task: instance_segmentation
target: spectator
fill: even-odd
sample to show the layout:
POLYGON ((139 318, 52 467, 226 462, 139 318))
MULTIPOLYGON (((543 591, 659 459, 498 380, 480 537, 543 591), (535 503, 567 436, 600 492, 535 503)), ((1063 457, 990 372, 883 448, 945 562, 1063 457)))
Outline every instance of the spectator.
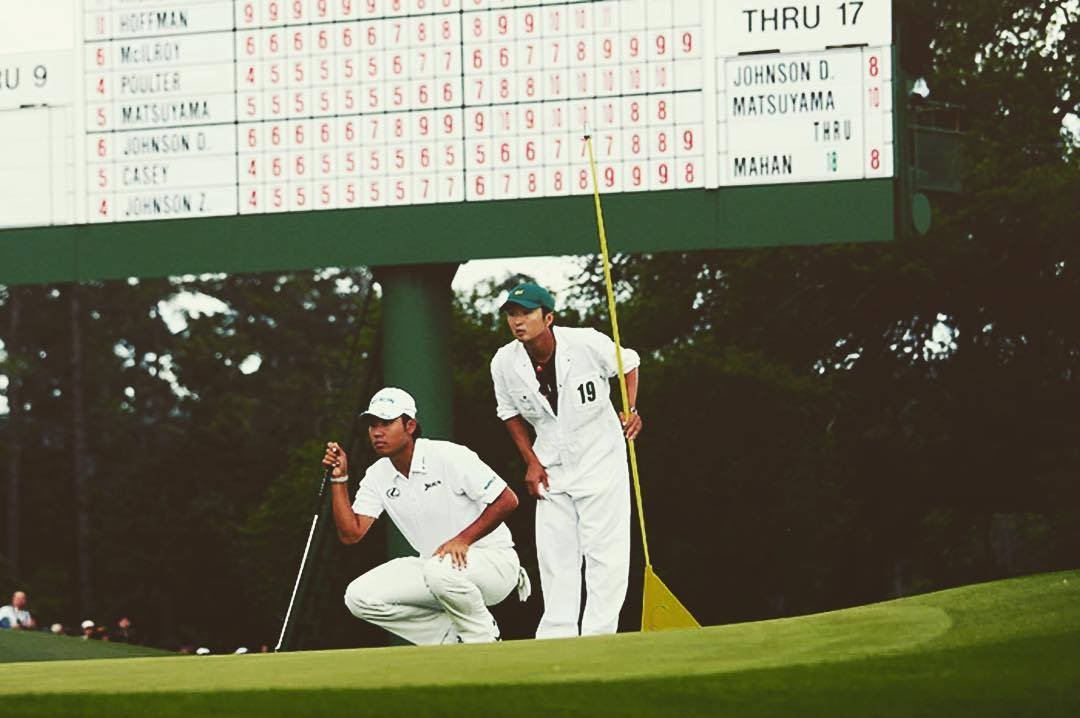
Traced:
POLYGON ((64 628, 62 624, 58 623, 53 623, 50 629, 51 633, 58 635, 64 635, 64 628))
POLYGON ((130 620, 126 616, 120 618, 115 629, 112 634, 112 640, 117 642, 132 643, 136 643, 135 633, 130 620))
POLYGON ((81 622, 82 638, 85 640, 95 638, 95 625, 94 621, 88 619, 81 622))
POLYGON ((0 628, 23 629, 36 629, 36 622, 26 608, 27 602, 26 593, 20 590, 13 593, 11 605, 0 607, 0 628))

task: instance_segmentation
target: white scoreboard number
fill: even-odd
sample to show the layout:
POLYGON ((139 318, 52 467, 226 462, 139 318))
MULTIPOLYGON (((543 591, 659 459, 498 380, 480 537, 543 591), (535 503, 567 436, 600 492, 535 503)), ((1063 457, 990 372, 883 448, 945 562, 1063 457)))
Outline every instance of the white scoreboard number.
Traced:
POLYGON ((892 176, 890 0, 790 4, 728 0, 599 0, 571 2, 480 0, 82 0, 76 3, 74 51, 0 56, 0 226, 31 226, 551 197, 592 193, 584 133, 593 134, 602 193, 641 192, 787 182, 808 182, 892 176))

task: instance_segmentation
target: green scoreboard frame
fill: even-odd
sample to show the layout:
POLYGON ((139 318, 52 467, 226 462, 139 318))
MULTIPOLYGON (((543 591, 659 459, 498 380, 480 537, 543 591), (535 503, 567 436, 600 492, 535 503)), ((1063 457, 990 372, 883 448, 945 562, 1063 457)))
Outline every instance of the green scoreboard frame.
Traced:
MULTIPOLYGON (((0 235, 0 283, 66 282, 213 272, 262 272, 337 266, 454 263, 472 259, 524 256, 585 255, 597 252, 595 219, 591 195, 568 197, 205 218, 4 230, 0 235)), ((680 251, 745 247, 888 241, 894 238, 895 179, 614 194, 603 197, 607 229, 615 252, 680 251)))

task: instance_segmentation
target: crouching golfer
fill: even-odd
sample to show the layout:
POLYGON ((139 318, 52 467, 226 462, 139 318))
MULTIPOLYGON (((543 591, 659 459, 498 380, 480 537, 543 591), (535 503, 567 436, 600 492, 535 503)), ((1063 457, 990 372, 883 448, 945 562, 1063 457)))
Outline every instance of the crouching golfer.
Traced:
POLYGON ((386 629, 415 644, 466 643, 490 642, 499 639, 499 627, 487 607, 501 602, 517 586, 521 601, 528 597, 529 586, 504 520, 519 503, 504 481, 472 451, 454 443, 421 438, 415 402, 409 394, 398 388, 384 388, 374 395, 364 415, 372 448, 382 457, 367 469, 351 506, 347 494, 347 456, 337 443, 329 443, 322 463, 333 467, 331 480, 334 518, 340 540, 347 545, 359 542, 385 510, 419 556, 396 558, 371 570, 352 581, 345 591, 345 603, 352 615, 386 629))

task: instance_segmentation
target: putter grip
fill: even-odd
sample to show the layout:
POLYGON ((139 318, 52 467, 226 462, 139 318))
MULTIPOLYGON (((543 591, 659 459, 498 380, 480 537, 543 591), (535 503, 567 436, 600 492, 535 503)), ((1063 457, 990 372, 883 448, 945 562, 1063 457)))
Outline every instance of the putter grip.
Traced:
MULTIPOLYGON (((332 477, 332 473, 335 467, 331 464, 324 467, 323 482, 324 486, 332 477)), ((339 455, 338 454, 338 449, 334 449, 335 456, 339 455)))
POLYGON ((334 466, 324 466, 325 470, 319 483, 318 491, 315 500, 315 516, 317 518, 323 503, 323 498, 326 494, 327 486, 331 484, 330 480, 334 466))

